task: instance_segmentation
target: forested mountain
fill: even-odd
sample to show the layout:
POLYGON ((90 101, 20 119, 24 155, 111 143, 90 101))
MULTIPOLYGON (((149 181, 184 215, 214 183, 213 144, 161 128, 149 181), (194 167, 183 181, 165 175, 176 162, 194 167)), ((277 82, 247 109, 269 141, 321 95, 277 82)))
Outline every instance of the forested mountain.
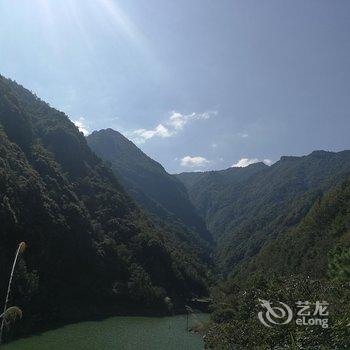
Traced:
POLYGON ((192 202, 197 209, 200 215, 205 219, 207 226, 217 239, 229 230, 227 226, 236 218, 231 214, 239 215, 231 205, 233 205, 232 200, 236 200, 239 196, 244 197, 244 193, 240 189, 251 177, 260 172, 268 169, 268 166, 263 163, 257 163, 245 168, 230 168, 225 170, 204 172, 182 173, 176 176, 187 188, 192 202))
POLYGON ((311 208, 305 216, 297 226, 288 231, 286 235, 280 237, 272 242, 264 249, 260 253, 256 258, 249 261, 246 271, 250 274, 255 273, 263 273, 271 275, 275 274, 279 276, 288 276, 294 274, 301 274, 314 278, 319 278, 332 277, 344 281, 350 280, 350 192, 350 176, 345 181, 336 186, 322 197, 316 199, 311 208), (342 268, 345 263, 348 264, 347 270, 342 268))
POLYGON ((26 241, 28 248, 18 268, 10 302, 24 309, 24 317, 16 331, 22 333, 78 319, 144 309, 165 310, 164 297, 169 296, 175 299, 183 299, 206 292, 206 272, 197 252, 182 241, 174 234, 154 224, 125 192, 113 173, 89 148, 84 137, 66 115, 52 108, 30 92, 14 82, 0 76, 0 274, 0 295, 5 296, 6 285, 15 249, 20 241, 26 241))
POLYGON ((257 163, 246 168, 234 168, 221 171, 181 174, 176 176, 188 187, 190 197, 218 241, 216 260, 225 276, 212 291, 213 303, 213 322, 207 333, 206 343, 210 348, 229 349, 280 349, 284 348, 331 349, 348 349, 350 333, 348 323, 350 292, 349 287, 350 271, 350 150, 337 153, 316 151, 305 157, 282 157, 280 161, 270 167, 257 163), (298 299, 314 303, 318 300, 326 300, 329 304, 329 328, 299 327, 292 322, 284 327, 267 328, 258 322, 259 299, 282 301, 293 307, 298 299))
POLYGON ((190 201, 185 186, 177 179, 166 172, 162 165, 152 159, 145 154, 134 144, 118 132, 111 129, 107 129, 94 132, 86 138, 92 150, 103 159, 109 162, 117 177, 133 198, 146 210, 183 234, 186 232, 189 240, 195 234, 208 242, 212 241, 211 235, 206 228, 205 224, 190 201))
POLYGON ((214 306, 213 323, 207 334, 206 341, 207 345, 214 348, 230 349, 233 343, 237 349, 302 349, 348 349, 350 345, 349 315, 350 311, 350 291, 349 287, 350 275, 350 179, 349 178, 337 185, 323 196, 316 199, 308 212, 298 225, 265 247, 257 256, 247 262, 236 275, 221 283, 213 290, 214 306), (329 328, 307 326, 299 327, 293 322, 284 327, 267 328, 259 323, 256 316, 260 310, 257 306, 258 299, 281 301, 291 306, 298 300, 314 303, 321 299, 329 304, 328 317, 329 328))
POLYGON ((218 249, 217 253, 218 261, 226 272, 230 273, 239 268, 240 264, 249 260, 258 254, 262 248, 271 241, 284 234, 302 220, 317 199, 338 183, 345 179, 350 172, 350 150, 337 153, 321 151, 316 151, 307 156, 299 157, 285 157, 270 167, 260 163, 243 168, 232 168, 227 170, 202 173, 198 174, 184 173, 176 176, 187 186, 192 202, 206 221, 208 227, 218 240, 218 249))

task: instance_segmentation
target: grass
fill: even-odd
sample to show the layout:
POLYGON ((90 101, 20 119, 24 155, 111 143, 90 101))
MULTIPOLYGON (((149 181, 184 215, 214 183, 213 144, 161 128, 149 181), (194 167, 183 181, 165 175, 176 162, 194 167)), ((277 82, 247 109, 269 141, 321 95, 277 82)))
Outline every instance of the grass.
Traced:
POLYGON ((16 265, 19 258, 22 255, 26 248, 25 242, 21 242, 18 246, 15 257, 13 263, 9 280, 6 296, 4 304, 3 312, 0 316, 1 320, 0 335, 0 345, 3 339, 3 334, 5 325, 7 326, 10 322, 14 322, 18 318, 22 318, 22 310, 16 306, 13 306, 8 308, 8 304, 12 285, 13 277, 16 265))

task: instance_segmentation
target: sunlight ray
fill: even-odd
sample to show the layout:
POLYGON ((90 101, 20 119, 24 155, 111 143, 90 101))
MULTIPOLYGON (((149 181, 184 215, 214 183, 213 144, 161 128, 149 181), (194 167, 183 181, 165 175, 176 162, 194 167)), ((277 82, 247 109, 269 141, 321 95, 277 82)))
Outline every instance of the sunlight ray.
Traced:
POLYGON ((59 42, 59 38, 57 33, 56 26, 54 18, 54 13, 52 9, 50 4, 50 0, 35 0, 37 3, 37 8, 40 14, 41 24, 43 27, 43 34, 46 39, 47 43, 51 48, 56 55, 61 52, 61 48, 59 42))
POLYGON ((135 24, 123 10, 116 1, 110 0, 98 0, 95 2, 99 5, 97 9, 101 14, 105 20, 109 25, 116 38, 120 39, 126 42, 130 46, 135 48, 142 54, 144 59, 146 59, 152 63, 156 65, 156 60, 153 53, 150 49, 148 44, 144 36, 140 31, 135 24))
POLYGON ((84 43, 86 47, 89 51, 93 51, 94 47, 93 43, 88 32, 85 22, 81 14, 79 5, 78 5, 76 0, 69 0, 67 1, 62 1, 62 5, 63 5, 65 11, 65 15, 69 18, 71 22, 75 24, 79 32, 79 34, 84 43))

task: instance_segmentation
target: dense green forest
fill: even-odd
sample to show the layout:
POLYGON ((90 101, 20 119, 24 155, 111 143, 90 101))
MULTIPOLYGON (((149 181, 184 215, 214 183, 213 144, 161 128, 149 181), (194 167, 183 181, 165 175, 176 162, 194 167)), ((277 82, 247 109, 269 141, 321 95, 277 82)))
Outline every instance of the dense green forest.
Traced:
POLYGON ((196 210, 190 201, 186 188, 180 181, 173 176, 167 173, 161 165, 146 155, 133 143, 118 132, 111 129, 107 129, 94 132, 87 137, 88 144, 95 153, 110 164, 115 174, 129 194, 158 222, 167 225, 168 230, 172 230, 184 240, 200 249, 207 247, 212 243, 212 238, 206 227, 203 219, 198 215, 196 210))
POLYGON ((184 173, 176 176, 186 185, 191 199, 194 205, 205 220, 209 229, 217 239, 217 262, 224 273, 231 274, 258 254, 261 249, 299 223, 307 213, 315 201, 334 186, 344 180, 350 172, 350 151, 336 153, 321 151, 316 151, 307 156, 299 157, 282 157, 280 161, 269 167, 261 163, 251 165, 245 168, 231 168, 226 170, 201 173, 184 173))
POLYGON ((218 284, 213 290, 213 322, 207 334, 206 340, 207 346, 223 349, 230 349, 233 343, 237 349, 348 349, 350 345, 350 290, 349 286, 350 276, 350 180, 348 179, 315 201, 311 208, 299 224, 284 236, 272 242, 255 258, 248 262, 244 269, 237 274, 218 284), (321 300, 329 302, 329 328, 311 326, 301 327, 291 323, 282 327, 267 328, 258 322, 257 317, 259 310, 257 303, 259 298, 277 302, 281 301, 293 306, 296 301, 309 301, 314 303, 321 300))
POLYGON ((0 77, 0 273, 0 295, 5 295, 6 284, 15 249, 20 241, 25 241, 28 247, 18 267, 10 302, 21 307, 24 312, 23 320, 11 330, 15 335, 29 333, 35 330, 77 320, 119 313, 144 312, 168 312, 168 305, 164 302, 166 295, 175 301, 205 294, 207 290, 205 265, 199 253, 175 234, 155 224, 135 203, 123 189, 110 168, 90 150, 84 137, 66 115, 52 108, 23 87, 10 80, 0 77))

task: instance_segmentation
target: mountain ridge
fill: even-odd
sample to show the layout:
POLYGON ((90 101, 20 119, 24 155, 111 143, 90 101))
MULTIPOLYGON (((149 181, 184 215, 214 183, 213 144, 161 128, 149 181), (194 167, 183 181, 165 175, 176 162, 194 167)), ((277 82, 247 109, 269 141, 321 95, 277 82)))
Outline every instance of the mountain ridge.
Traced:
POLYGON ((209 229, 214 235, 218 241, 218 259, 228 270, 257 254, 264 245, 284 232, 288 227, 296 224, 310 208, 315 199, 346 178, 350 171, 350 151, 346 150, 338 152, 316 151, 302 157, 281 157, 281 160, 270 166, 262 167, 258 172, 253 172, 254 164, 240 170, 228 171, 206 172, 199 175, 195 173, 185 173, 176 175, 188 189, 192 202, 206 222, 209 229), (229 174, 229 179, 224 181, 222 179, 224 174, 229 174), (236 178, 237 173, 241 175, 236 178))
POLYGON ((194 231, 203 239, 211 244, 211 236, 189 199, 186 188, 178 179, 167 173, 163 166, 148 156, 143 152, 133 143, 120 133, 112 129, 103 129, 105 130, 95 131, 87 137, 87 141, 92 150, 103 159, 111 164, 112 169, 133 198, 145 209, 166 222, 182 228, 188 227, 194 231))

